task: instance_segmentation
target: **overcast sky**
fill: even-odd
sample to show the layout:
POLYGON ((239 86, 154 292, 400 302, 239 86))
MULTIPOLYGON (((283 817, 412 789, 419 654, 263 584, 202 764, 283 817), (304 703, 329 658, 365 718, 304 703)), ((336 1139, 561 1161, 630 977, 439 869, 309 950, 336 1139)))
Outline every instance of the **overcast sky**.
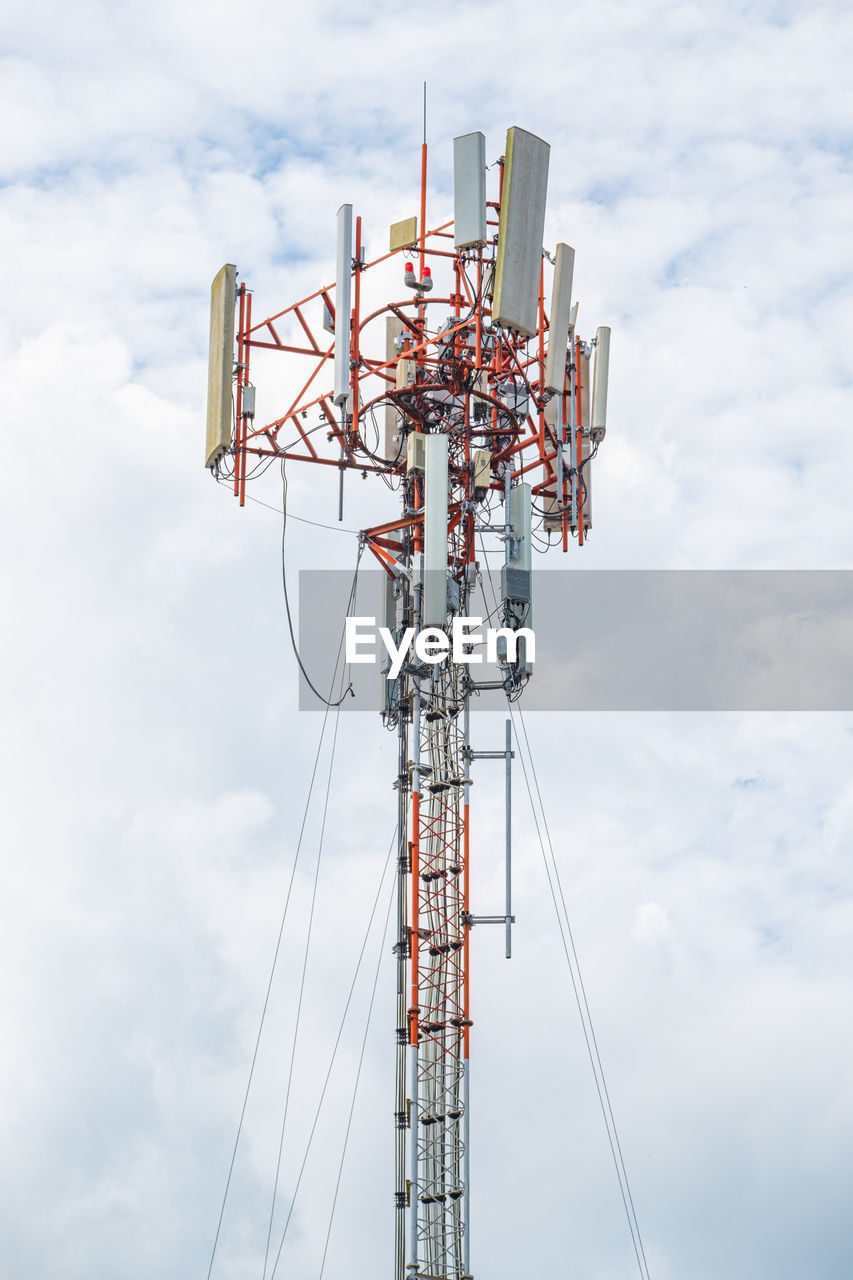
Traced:
MULTIPOLYGON (((0 935, 0 1276, 98 1280, 205 1277, 322 718, 300 711, 280 596, 280 521, 262 505, 240 509, 202 468, 209 283, 227 260, 254 289, 256 313, 270 314, 333 278, 335 209, 351 200, 378 248, 391 221, 416 211, 423 78, 429 80, 430 222, 451 216, 452 136, 481 128, 493 162, 514 124, 552 144, 546 242, 574 245, 581 331, 613 325, 610 424, 596 474, 596 527, 585 551, 550 555, 548 568, 852 568, 851 15, 848 4, 601 0, 594 5, 437 2, 420 13, 390 4, 153 1, 140 5, 35 0, 3 18, 1 234, 4 282, 0 353, 5 399, 2 896, 0 935)), ((847 1280, 853 1272, 853 781, 853 717, 846 714, 530 714, 528 727, 653 1280, 847 1280)), ((637 1274, 520 773, 516 806, 516 958, 506 965, 497 931, 474 935, 473 1272, 493 1280, 536 1274, 610 1280, 637 1274)), ((379 882, 394 822, 394 744, 373 715, 340 718, 274 1240, 278 1238, 375 894, 380 902, 278 1275, 317 1277, 388 899, 379 882)), ((265 1037, 213 1276, 260 1277, 333 720, 329 722, 265 1037)), ((392 1237, 392 959, 387 943, 324 1275, 390 1274, 392 1237)), ((484 763, 472 794, 478 912, 500 910, 502 817, 498 770, 484 763)), ((353 535, 291 524, 291 565, 352 565, 353 535)), ((334 479, 291 474, 291 512, 334 522, 334 479)), ((345 527, 358 529, 387 508, 387 492, 355 478, 348 485, 345 527)), ((475 746, 499 745, 502 717, 475 721, 475 746)), ((258 382, 259 414, 280 412, 273 382, 258 382)), ((272 476, 255 493, 274 507, 281 498, 272 476)), ((582 620, 566 645, 584 646, 582 620)))

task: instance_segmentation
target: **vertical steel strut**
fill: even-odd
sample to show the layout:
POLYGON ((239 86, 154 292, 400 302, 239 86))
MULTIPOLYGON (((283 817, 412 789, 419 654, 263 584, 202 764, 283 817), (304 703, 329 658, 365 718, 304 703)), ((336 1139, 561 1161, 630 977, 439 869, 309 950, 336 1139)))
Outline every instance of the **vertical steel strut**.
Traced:
POLYGON ((406 1169, 406 1129, 409 1124, 406 1085, 406 1050, 408 1041, 406 1008, 407 1002, 406 987, 409 951, 408 906, 408 880, 410 869, 410 858, 408 842, 408 805, 409 783, 408 760, 408 724, 406 714, 400 714, 398 728, 398 767, 397 774, 398 808, 397 847, 397 940, 395 946, 397 958, 397 982, 396 986, 397 1026, 395 1105, 396 1140, 395 1149, 395 1276, 402 1278, 405 1264, 405 1223, 403 1212, 407 1202, 406 1169))

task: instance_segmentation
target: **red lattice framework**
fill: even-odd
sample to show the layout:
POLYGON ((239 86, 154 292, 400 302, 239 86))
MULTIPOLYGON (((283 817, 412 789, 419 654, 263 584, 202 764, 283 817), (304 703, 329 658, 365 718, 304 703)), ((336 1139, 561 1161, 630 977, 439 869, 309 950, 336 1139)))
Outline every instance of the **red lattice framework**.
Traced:
MULTIPOLYGON (((472 449, 487 449, 491 455, 491 489, 502 490, 504 481, 494 478, 502 463, 510 462, 512 484, 523 477, 531 484, 533 498, 549 510, 551 525, 566 551, 573 526, 581 546, 584 540, 583 489, 577 495, 578 518, 572 520, 571 467, 557 467, 558 450, 566 445, 573 467, 581 467, 586 423, 580 419, 590 388, 580 385, 589 363, 580 358, 580 340, 575 338, 562 404, 544 389, 544 373, 549 320, 545 305, 544 260, 540 280, 537 334, 530 339, 491 326, 489 282, 494 270, 495 243, 463 250, 453 249, 452 221, 423 233, 414 248, 399 248, 364 262, 362 218, 356 217, 353 267, 351 345, 351 394, 348 412, 336 411, 330 387, 335 342, 322 325, 335 322, 335 284, 329 284, 258 322, 252 318, 253 293, 244 282, 238 285, 237 365, 232 490, 243 506, 251 467, 277 459, 368 473, 406 475, 407 456, 382 454, 367 438, 378 410, 393 409, 407 432, 428 429, 442 398, 449 394, 465 400, 464 417, 470 422, 472 405, 478 416, 468 432, 451 433, 451 470, 461 494, 450 506, 450 529, 462 521, 472 449), (252 351, 276 352, 304 363, 298 391, 284 413, 260 426, 244 413, 244 396, 250 384, 252 351), (441 295, 418 291, 362 315, 362 281, 367 273, 392 259, 419 258, 419 282, 434 270, 437 279, 449 267, 451 288, 441 295), (389 359, 384 352, 386 317, 394 317, 403 328, 403 346, 389 359), (511 378, 528 412, 516 413, 499 392, 511 378), (407 362, 415 375, 409 385, 398 386, 400 361, 407 362), (452 324, 432 325, 430 317, 449 311, 452 324)), ((370 548, 383 560, 397 548, 387 535, 419 523, 415 513, 365 531, 370 548)), ((487 226, 497 237, 501 202, 490 200, 487 226)))

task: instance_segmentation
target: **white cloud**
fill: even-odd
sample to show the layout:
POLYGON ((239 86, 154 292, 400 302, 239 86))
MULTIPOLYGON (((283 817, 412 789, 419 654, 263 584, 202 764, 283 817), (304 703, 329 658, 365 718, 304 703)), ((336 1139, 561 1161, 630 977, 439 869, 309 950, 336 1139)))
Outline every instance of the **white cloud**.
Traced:
POLYGON ((665 939, 669 932, 669 924, 666 910, 654 901, 644 904, 636 909, 634 931, 636 937, 644 944, 653 944, 665 939))
MULTIPOLYGON (((352 198, 373 246, 417 201, 422 78, 429 79, 430 217, 450 208, 450 137, 482 127, 494 160, 510 123, 537 130, 553 144, 547 236, 575 244, 582 327, 614 323, 611 423, 596 478, 596 524, 583 567, 848 567, 850 465, 850 14, 844 5, 608 1, 576 10, 547 3, 437 5, 426 22, 407 20, 398 6, 324 5, 292 13, 252 0, 240 9, 185 0, 131 7, 84 2, 20 8, 6 16, 0 206, 6 284, 0 328, 6 409, 2 568, 5 600, 0 1070, 6 1106, 0 1172, 10 1226, 0 1271, 61 1277, 180 1276, 205 1269, 320 723, 300 713, 281 606, 277 517, 252 503, 242 513, 200 468, 209 280, 224 260, 236 262, 266 314, 331 278, 336 205, 352 198)), ((851 1052, 849 716, 530 716, 530 732, 653 1276, 847 1280, 851 1245, 846 1202, 853 1099, 843 1071, 851 1052)), ((527 1269, 624 1276, 633 1261, 518 774, 516 959, 505 964, 496 930, 475 933, 474 1229, 476 1268, 497 1280, 527 1269)), ((337 788, 330 805, 294 1125, 306 1131, 393 825, 394 745, 371 717, 342 717, 337 788)), ((390 1256, 392 973, 385 963, 327 1274, 354 1254, 382 1270, 390 1256)), ((232 1275, 257 1275, 273 1170, 294 989, 283 984, 276 1003, 222 1244, 232 1275)), ((332 1110, 298 1201, 292 1269, 317 1270, 343 1117, 332 1110)), ((484 767, 472 796, 483 911, 500 897, 500 781, 484 767)), ((351 539, 297 524, 288 531, 290 563, 352 563, 351 539)), ((293 511, 334 523, 332 481, 291 474, 293 511)), ((336 1107, 349 1097, 368 992, 363 980, 335 1079, 336 1107)), ((356 527, 390 500, 356 479, 347 486, 347 519, 356 527)), ((304 929, 318 831, 312 821, 293 916, 304 929)), ((258 394, 272 404, 290 376, 272 368, 258 394)), ((490 746, 503 721, 483 716, 476 734, 490 746)), ((276 506, 275 475, 256 494, 276 506)))

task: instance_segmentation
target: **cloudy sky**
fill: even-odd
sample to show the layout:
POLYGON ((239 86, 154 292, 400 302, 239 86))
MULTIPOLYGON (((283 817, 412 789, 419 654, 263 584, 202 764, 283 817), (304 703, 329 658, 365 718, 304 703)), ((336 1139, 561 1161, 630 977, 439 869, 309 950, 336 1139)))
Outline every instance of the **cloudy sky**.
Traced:
MULTIPOLYGON (((421 14, 388 4, 153 1, 145 5, 35 0, 3 18, 1 231, 7 480, 1 505, 4 604, 2 918, 0 929, 0 1276, 96 1280, 205 1277, 323 719, 300 711, 280 596, 280 521, 253 502, 242 512, 202 469, 209 280, 233 261, 267 315, 333 278, 335 209, 347 199, 364 218, 370 248, 417 202, 422 80, 429 80, 430 214, 450 217, 451 137, 482 128, 491 162, 515 123, 552 143, 547 242, 574 244, 582 331, 613 325, 610 426, 596 475, 596 526, 588 547, 548 568, 851 568, 851 192, 853 16, 846 4, 601 0, 595 5, 436 2, 421 14)), ((654 1280, 846 1280, 853 1272, 850 1190, 853 1165, 853 717, 846 714, 528 714, 527 727, 654 1280)), ((614 1280, 637 1273, 521 776, 516 807, 516 958, 507 966, 496 933, 474 935, 473 1271, 497 1280, 527 1272, 614 1280)), ((383 956, 324 1275, 391 1272, 393 1022, 383 866, 394 823, 393 744, 375 717, 358 713, 339 721, 272 1248, 275 1252, 361 947, 368 940, 277 1275, 319 1276, 374 975, 383 956)), ((334 721, 329 719, 213 1276, 261 1276, 334 721)), ((479 911, 500 909, 500 782, 483 763, 472 800, 479 911)), ((291 564, 351 565, 352 534, 290 525, 291 564)), ((291 512, 334 521, 334 482, 291 474, 291 512)), ((357 479, 348 488, 346 528, 367 524, 388 499, 357 479)), ((503 718, 481 717, 476 744, 497 745, 503 718)), ((277 413, 274 376, 258 392, 261 415, 277 413)), ((273 507, 281 500, 272 476, 255 494, 273 507)), ((584 647, 582 619, 566 645, 584 647)))

